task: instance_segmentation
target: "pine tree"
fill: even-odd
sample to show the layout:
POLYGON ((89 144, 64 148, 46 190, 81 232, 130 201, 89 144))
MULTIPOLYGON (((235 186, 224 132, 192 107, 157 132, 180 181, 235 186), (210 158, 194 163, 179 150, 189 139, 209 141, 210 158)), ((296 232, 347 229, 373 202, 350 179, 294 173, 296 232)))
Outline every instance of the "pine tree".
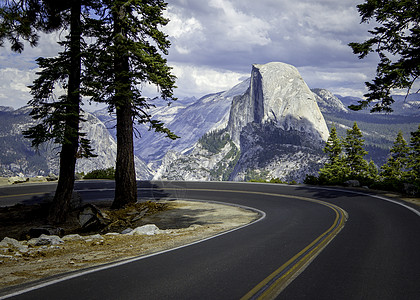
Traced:
POLYGON ((382 171, 380 175, 386 180, 400 180, 404 178, 407 173, 407 168, 409 149, 408 145, 403 136, 402 131, 399 132, 394 142, 393 146, 390 150, 390 154, 388 158, 386 163, 381 167, 382 171))
POLYGON ((161 16, 167 5, 163 0, 132 1, 120 0, 103 0, 104 6, 101 12, 101 18, 95 22, 92 34, 96 41, 91 48, 90 55, 97 59, 87 67, 89 71, 89 86, 88 90, 92 97, 92 101, 105 102, 110 113, 115 113, 117 118, 117 155, 115 179, 116 183, 115 197, 112 207, 119 208, 129 203, 137 201, 137 190, 134 163, 133 140, 133 122, 148 123, 155 131, 164 133, 168 138, 178 138, 159 121, 153 120, 147 111, 152 105, 149 99, 142 96, 141 86, 145 83, 150 83, 158 86, 161 97, 168 100, 173 99, 173 90, 175 86, 175 77, 170 73, 171 69, 161 54, 166 54, 170 44, 165 34, 159 29, 168 23, 167 19, 161 16), (113 32, 110 37, 109 32, 113 32))
POLYGON ((348 174, 349 178, 355 178, 362 177, 366 175, 368 171, 368 164, 364 157, 368 152, 364 148, 364 141, 362 133, 358 127, 356 121, 351 129, 347 130, 347 134, 343 144, 345 151, 345 163, 348 170, 348 174))
POLYGON ((377 66, 376 77, 370 82, 365 82, 369 92, 364 95, 367 99, 359 101, 359 105, 351 105, 349 109, 359 110, 370 105, 371 103, 375 103, 370 112, 383 111, 392 112, 391 106, 394 101, 391 94, 394 89, 406 89, 408 94, 411 88, 418 82, 420 70, 419 58, 420 46, 420 27, 419 0, 389 0, 385 1, 369 0, 365 0, 365 3, 359 4, 357 7, 362 18, 362 22, 368 23, 372 20, 376 22, 374 28, 368 32, 373 36, 362 43, 350 43, 354 53, 359 55, 359 58, 363 59, 372 52, 377 52, 380 61, 377 66))
POLYGON ((336 128, 334 124, 331 129, 330 135, 323 150, 327 154, 328 158, 328 162, 320 169, 319 174, 319 179, 320 183, 329 184, 339 184, 343 182, 346 172, 343 157, 341 141, 337 135, 336 128))
POLYGON ((365 177, 365 178, 371 180, 369 181, 376 182, 379 178, 378 169, 373 161, 374 160, 370 160, 368 164, 367 171, 365 177))
MULTIPOLYGON (((53 223, 62 223, 66 218, 74 186, 74 174, 79 145, 84 147, 86 155, 92 154, 88 141, 79 132, 81 95, 80 91, 81 75, 82 13, 82 0, 55 1, 51 0, 37 0, 23 1, 10 1, 0 9, 1 20, 0 25, 0 42, 7 38, 12 44, 12 50, 20 52, 24 49, 21 39, 29 41, 33 47, 38 43, 38 31, 50 32, 62 28, 69 28, 70 33, 68 39, 62 43, 65 49, 57 58, 47 59, 39 58, 38 62, 42 70, 34 83, 31 94, 35 97, 28 103, 33 106, 31 116, 39 123, 23 133, 26 137, 32 139, 32 146, 38 146, 42 143, 52 139, 61 145, 60 154, 60 170, 58 183, 49 217, 49 221, 53 223), (57 82, 62 83, 67 90, 67 94, 60 97, 58 101, 53 100, 53 90, 57 82)), ((92 7, 98 5, 95 0, 84 0, 83 5, 88 6, 86 12, 92 7)))
POLYGON ((410 147, 409 161, 408 165, 411 170, 413 181, 419 181, 420 179, 420 124, 418 128, 415 132, 411 132, 410 147))
POLYGON ((331 131, 325 146, 323 150, 328 156, 329 159, 329 163, 332 164, 342 157, 342 146, 340 140, 337 135, 337 131, 335 125, 333 124, 331 131))

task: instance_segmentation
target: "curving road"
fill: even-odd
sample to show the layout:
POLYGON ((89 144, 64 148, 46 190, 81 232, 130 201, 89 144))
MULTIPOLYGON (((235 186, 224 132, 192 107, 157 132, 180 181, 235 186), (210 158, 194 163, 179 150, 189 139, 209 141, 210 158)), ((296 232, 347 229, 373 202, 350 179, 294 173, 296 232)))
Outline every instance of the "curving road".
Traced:
MULTIPOLYGON (((420 291, 420 233, 420 213, 411 206, 364 194, 345 191, 298 186, 219 182, 140 182, 139 187, 140 196, 146 198, 179 198, 217 201, 256 208, 266 214, 265 218, 251 225, 218 237, 172 251, 122 264, 70 275, 65 281, 56 277, 52 285, 49 281, 23 293, 9 294, 14 299, 241 299, 256 299, 260 297, 283 299, 419 299, 420 291), (293 282, 288 276, 294 277, 304 270, 293 282), (345 211, 349 215, 344 227, 345 211)), ((15 202, 37 201, 39 195, 54 189, 54 185, 32 185, 32 188, 22 187, 0 188, 0 205, 9 205, 15 202)), ((85 201, 100 199, 113 199, 113 182, 107 181, 77 182, 76 189, 85 201)))

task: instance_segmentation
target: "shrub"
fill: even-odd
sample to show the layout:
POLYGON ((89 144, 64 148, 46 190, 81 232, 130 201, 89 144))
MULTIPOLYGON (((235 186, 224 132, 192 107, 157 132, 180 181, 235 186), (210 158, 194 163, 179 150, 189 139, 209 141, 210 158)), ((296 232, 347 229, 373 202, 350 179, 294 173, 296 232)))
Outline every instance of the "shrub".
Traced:
POLYGON ((306 174, 306 176, 303 182, 306 184, 314 185, 318 185, 319 184, 319 180, 317 176, 311 175, 306 174))
POLYGON ((115 179, 115 171, 114 167, 110 167, 112 168, 94 170, 88 173, 84 176, 84 179, 115 179))

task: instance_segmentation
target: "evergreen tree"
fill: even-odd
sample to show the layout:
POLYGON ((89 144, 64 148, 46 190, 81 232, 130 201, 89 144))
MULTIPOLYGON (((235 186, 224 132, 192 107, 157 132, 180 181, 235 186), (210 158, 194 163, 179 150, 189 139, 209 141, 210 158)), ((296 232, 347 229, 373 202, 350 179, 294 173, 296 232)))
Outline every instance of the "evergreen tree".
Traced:
POLYGON ((409 161, 408 165, 411 169, 411 173, 414 181, 419 181, 420 179, 420 124, 418 128, 415 132, 411 132, 410 147, 409 161))
POLYGON ((23 133, 25 136, 32 139, 32 145, 37 146, 46 141, 52 139, 61 145, 60 154, 60 170, 58 183, 49 217, 50 222, 57 223, 65 221, 74 187, 74 174, 79 145, 83 146, 86 155, 92 154, 88 141, 81 136, 79 132, 81 94, 80 96, 81 64, 82 24, 82 4, 87 5, 86 14, 97 1, 89 0, 70 0, 64 1, 42 0, 20 1, 9 1, 0 9, 0 41, 7 39, 12 42, 12 50, 20 52, 24 49, 21 39, 28 40, 32 45, 36 45, 38 41, 38 31, 50 32, 62 28, 69 28, 70 33, 67 41, 62 43, 65 49, 58 58, 48 59, 38 59, 39 66, 43 69, 32 87, 32 94, 34 98, 28 103, 33 106, 31 116, 40 122, 23 133), (67 94, 60 97, 58 102, 54 100, 53 92, 56 82, 62 83, 67 90, 67 94))
POLYGON ((368 164, 367 171, 365 177, 367 179, 372 182, 376 182, 379 178, 378 169, 373 161, 374 160, 370 160, 368 164))
POLYGON ((366 0, 365 2, 357 6, 363 22, 367 23, 372 20, 376 21, 377 25, 374 29, 369 31, 372 36, 371 38, 362 43, 349 43, 353 50, 362 59, 372 52, 377 52, 380 60, 377 67, 376 76, 372 82, 366 82, 369 91, 366 95, 366 100, 359 101, 359 105, 354 105, 350 106, 351 109, 358 110, 368 106, 373 102, 377 102, 370 111, 392 111, 391 105, 394 101, 391 96, 392 89, 407 89, 407 95, 419 77, 420 71, 419 55, 420 51, 420 17, 419 0, 388 0, 384 1, 370 0, 366 0))
POLYGON ((407 168, 409 149, 408 145, 403 136, 402 131, 399 132, 394 142, 393 146, 390 150, 390 154, 388 158, 386 163, 381 167, 382 171, 380 175, 387 180, 401 180, 407 172, 407 168))
POLYGON ((96 41, 91 47, 90 56, 97 58, 94 62, 87 66, 89 86, 88 91, 92 97, 92 101, 104 102, 108 104, 109 113, 115 113, 117 118, 117 155, 115 179, 116 183, 115 197, 112 207, 118 208, 130 203, 137 201, 137 190, 134 163, 133 140, 133 122, 147 123, 156 131, 164 133, 171 139, 178 137, 166 128, 163 123, 152 119, 147 110, 152 106, 150 100, 142 96, 141 86, 145 83, 150 83, 157 86, 163 99, 172 100, 175 86, 175 77, 170 73, 171 69, 161 54, 166 54, 170 44, 165 34, 159 28, 167 24, 168 20, 161 15, 168 5, 162 0, 133 1, 119 0, 103 0, 104 6, 101 12, 101 18, 97 20, 91 33, 96 41))
POLYGON ((27 41, 33 47, 38 45, 40 31, 48 33, 62 28, 65 21, 62 11, 57 8, 68 4, 68 1, 63 1, 45 0, 4 0, 0 7, 0 46, 4 46, 4 41, 7 40, 10 42, 12 51, 20 53, 24 50, 24 45, 23 41, 27 41))
POLYGON ((323 150, 328 156, 329 159, 329 163, 333 164, 335 162, 342 157, 342 146, 339 138, 337 135, 337 131, 335 125, 333 124, 331 131, 325 146, 323 150))
POLYGON ((368 170, 368 164, 364 157, 368 152, 364 148, 364 141, 362 133, 358 127, 356 121, 351 129, 347 130, 347 134, 343 144, 345 151, 345 163, 348 170, 348 176, 351 178, 356 178, 365 176, 368 170))
POLYGON ((337 135, 336 128, 334 124, 331 129, 330 135, 323 150, 327 154, 328 158, 328 162, 320 169, 319 174, 319 179, 320 183, 337 184, 342 183, 345 177, 346 171, 343 158, 341 141, 337 135))

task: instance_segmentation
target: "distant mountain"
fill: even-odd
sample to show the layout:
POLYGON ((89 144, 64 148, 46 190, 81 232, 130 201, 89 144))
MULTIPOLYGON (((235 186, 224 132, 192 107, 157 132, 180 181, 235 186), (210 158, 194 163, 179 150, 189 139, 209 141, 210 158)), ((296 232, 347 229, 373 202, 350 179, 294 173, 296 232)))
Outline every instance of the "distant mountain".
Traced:
POLYGON ((346 108, 350 105, 357 104, 359 100, 363 100, 362 99, 358 97, 348 96, 342 96, 338 94, 333 95, 336 96, 343 104, 346 108))
MULTIPOLYGON (((391 95, 395 102, 390 106, 393 110, 392 115, 415 116, 420 116, 420 96, 419 92, 414 94, 404 95, 391 95)), ((358 100, 359 101, 363 99, 356 97, 335 95, 344 105, 346 108, 350 105, 358 104, 358 100)), ((363 114, 370 114, 369 108, 357 112, 363 114)))
MULTIPOLYGON (((30 141, 22 136, 22 131, 34 125, 34 121, 29 115, 31 108, 26 106, 17 110, 0 108, 0 176, 12 176, 19 175, 30 176, 47 175, 51 173, 58 174, 59 168, 59 146, 53 143, 49 143, 40 146, 38 150, 31 148, 30 141)), ((82 172, 86 173, 95 169, 107 168, 115 166, 116 150, 116 143, 102 122, 93 115, 89 113, 85 113, 84 117, 87 121, 82 123, 81 131, 87 133, 86 137, 92 141, 92 146, 97 157, 88 159, 83 158, 77 159, 76 172, 80 173, 82 172)), ((135 161, 137 174, 138 179, 150 179, 152 175, 146 164, 136 157, 135 161)))
MULTIPOLYGON (((153 118, 164 122, 167 127, 181 138, 172 141, 159 133, 152 131, 145 125, 137 125, 136 130, 140 138, 135 138, 135 154, 144 160, 148 163, 152 163, 161 160, 169 150, 184 153, 190 151, 196 142, 206 133, 213 130, 226 127, 229 116, 229 112, 232 100, 234 96, 244 93, 249 84, 249 79, 237 85, 230 90, 207 95, 195 101, 191 99, 180 101, 174 101, 169 107, 165 101, 161 100, 155 102, 156 107, 148 111, 153 118)), ((108 113, 106 109, 94 113, 109 128, 112 135, 115 136, 115 120, 108 113)))
MULTIPOLYGON (((135 144, 135 159, 137 178, 142 179, 207 180, 239 180, 279 178, 286 181, 302 181, 306 174, 315 174, 325 161, 325 155, 322 150, 332 124, 336 126, 339 136, 344 137, 356 120, 364 136, 366 148, 369 152, 367 158, 372 160, 379 166, 384 163, 398 131, 402 129, 405 139, 409 141, 411 132, 415 131, 419 123, 420 95, 395 96, 394 114, 370 114, 368 110, 357 112, 349 110, 346 106, 356 103, 359 98, 334 95, 326 89, 309 89, 297 70, 292 66, 280 62, 253 66, 250 78, 228 90, 207 95, 198 99, 192 98, 179 99, 170 104, 160 99, 149 100, 154 105, 146 112, 162 122, 181 138, 173 141, 153 131, 143 124, 136 125, 135 144)), ((10 176, 20 174, 28 176, 45 175, 58 172, 58 146, 53 144, 42 145, 37 151, 30 147, 30 141, 23 138, 21 132, 35 123, 29 116, 30 107, 15 110, 9 107, 0 107, 0 176, 10 176)), ((98 157, 90 159, 79 159, 77 163, 77 173, 115 166, 116 148, 115 116, 109 114, 106 108, 91 114, 87 113, 81 130, 87 134, 98 157)))
POLYGON ((271 63, 264 65, 254 65, 247 88, 242 88, 243 93, 234 97, 230 107, 229 118, 228 122, 221 122, 219 126, 202 137, 189 153, 184 154, 171 151, 165 156, 159 169, 154 178, 159 179, 218 180, 244 180, 259 178, 279 177, 286 180, 302 180, 306 173, 312 173, 316 171, 324 156, 322 148, 328 136, 327 126, 316 102, 315 97, 294 67, 283 63, 271 63))
POLYGON ((315 94, 315 98, 320 109, 322 113, 346 113, 349 111, 347 108, 340 99, 329 91, 325 89, 316 88, 310 90, 315 94))

